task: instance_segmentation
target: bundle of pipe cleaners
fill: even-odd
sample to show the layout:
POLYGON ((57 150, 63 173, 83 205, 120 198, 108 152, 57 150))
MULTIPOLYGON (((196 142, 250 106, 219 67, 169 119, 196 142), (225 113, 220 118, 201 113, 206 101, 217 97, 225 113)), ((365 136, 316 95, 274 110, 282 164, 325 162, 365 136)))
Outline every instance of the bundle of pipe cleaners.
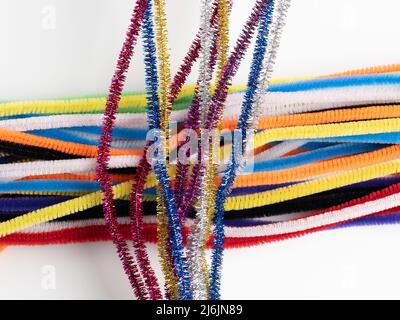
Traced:
POLYGON ((380 66, 327 75, 297 79, 270 80, 290 0, 257 0, 233 48, 229 48, 230 12, 235 3, 228 0, 201 1, 200 24, 199 29, 177 73, 171 75, 165 0, 137 0, 111 83, 108 95, 51 100, 2 102, 0 108, 0 244, 4 246, 17 245, 39 245, 102 241, 113 242, 137 299, 220 299, 223 249, 253 246, 297 237, 314 232, 339 228, 400 222, 400 107, 400 65, 380 66), (124 93, 124 84, 137 41, 143 44, 146 84, 146 93, 124 93), (253 37, 255 41, 247 85, 233 87, 232 82, 243 59, 250 49, 253 37), (146 242, 157 242, 160 263, 164 279, 158 279, 148 257, 146 242), (186 85, 186 79, 198 61, 198 79, 196 85, 186 85), (205 253, 211 248, 211 260, 205 253))

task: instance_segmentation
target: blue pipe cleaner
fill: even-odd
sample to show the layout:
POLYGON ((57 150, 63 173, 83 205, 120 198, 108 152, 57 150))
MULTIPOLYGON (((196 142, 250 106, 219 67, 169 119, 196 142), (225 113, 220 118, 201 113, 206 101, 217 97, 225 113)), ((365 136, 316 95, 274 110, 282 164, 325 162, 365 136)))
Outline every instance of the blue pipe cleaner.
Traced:
POLYGON ((345 136, 341 136, 332 138, 313 139, 313 141, 329 142, 343 142, 362 143, 385 144, 400 144, 400 132, 391 132, 387 133, 382 133, 362 135, 345 136))
POLYGON ((37 136, 44 137, 61 140, 62 141, 70 142, 88 145, 93 146, 98 146, 98 140, 94 139, 91 139, 84 137, 78 135, 65 129, 44 129, 42 130, 37 130, 27 131, 26 133, 32 134, 37 136))
POLYGON ((0 213, 19 212, 30 212, 38 209, 56 204, 62 202, 67 201, 73 197, 67 196, 53 196, 39 197, 30 196, 26 197, 20 197, 16 198, 12 197, 0 197, 0 213))
MULTIPOLYGON (((141 140, 145 140, 146 138, 147 133, 147 129, 134 128, 116 127, 114 128, 113 129, 113 137, 123 139, 141 140)), ((97 126, 87 126, 85 127, 76 127, 68 128, 78 132, 79 132, 97 135, 101 135, 101 127, 97 126)))
POLYGON ((268 90, 268 91, 273 92, 290 92, 301 91, 316 90, 334 88, 342 87, 361 86, 384 85, 400 85, 400 74, 394 73, 384 73, 382 74, 367 75, 357 76, 339 77, 335 77, 323 79, 315 79, 293 82, 277 84, 272 84, 268 90))
POLYGON ((243 170, 244 173, 267 171, 280 170, 311 163, 318 161, 330 159, 341 156, 353 155, 365 152, 373 151, 383 147, 382 145, 368 144, 361 144, 345 143, 318 149, 291 156, 254 163, 254 165, 250 165, 243 170))
POLYGON ((374 215, 366 217, 360 218, 334 226, 326 230, 331 230, 343 228, 354 227, 359 227, 375 225, 379 225, 398 224, 400 223, 400 213, 391 213, 393 214, 381 215, 374 215))
MULTIPOLYGON (((178 292, 180 300, 188 300, 192 299, 192 294, 190 288, 190 280, 187 263, 184 251, 181 226, 176 211, 176 206, 165 162, 165 158, 161 155, 161 160, 155 161, 154 168, 160 186, 162 198, 165 200, 165 206, 168 218, 168 228, 172 259, 175 267, 178 280, 178 292)), ((144 48, 146 77, 146 90, 148 102, 148 119, 149 129, 160 129, 160 112, 158 96, 158 83, 156 51, 156 46, 154 40, 154 28, 152 18, 152 13, 149 8, 144 16, 143 30, 145 42, 144 48)))

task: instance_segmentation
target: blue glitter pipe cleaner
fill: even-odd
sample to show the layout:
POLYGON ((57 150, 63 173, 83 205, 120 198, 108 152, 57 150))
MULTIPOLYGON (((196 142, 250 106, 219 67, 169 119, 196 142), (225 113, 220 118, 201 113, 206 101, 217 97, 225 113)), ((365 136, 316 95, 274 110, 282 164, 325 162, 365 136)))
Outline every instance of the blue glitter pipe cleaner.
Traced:
MULTIPOLYGON (((171 250, 172 259, 175 267, 176 275, 178 279, 178 292, 180 300, 189 300, 193 298, 190 289, 190 280, 186 258, 183 245, 183 239, 181 225, 176 212, 176 207, 164 157, 162 148, 159 148, 159 153, 153 164, 154 170, 160 187, 162 199, 165 201, 165 206, 168 218, 168 223, 169 239, 171 250)), ((146 88, 148 99, 148 107, 149 129, 155 129, 156 137, 161 134, 160 127, 160 111, 158 93, 158 83, 156 51, 156 47, 154 39, 154 27, 150 16, 146 16, 143 27, 145 34, 147 34, 146 44, 144 47, 145 55, 146 77, 146 88)), ((156 138, 154 142, 158 142, 156 138)))

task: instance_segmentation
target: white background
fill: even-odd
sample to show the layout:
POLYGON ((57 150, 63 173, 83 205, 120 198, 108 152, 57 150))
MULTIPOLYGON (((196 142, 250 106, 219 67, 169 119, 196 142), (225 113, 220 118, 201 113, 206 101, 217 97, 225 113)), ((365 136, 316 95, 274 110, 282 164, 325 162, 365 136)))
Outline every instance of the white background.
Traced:
MULTIPOLYGON (((2 45, 0 52, 0 100, 62 97, 105 92, 109 85, 118 52, 122 43, 134 0, 0 0, 0 37, 2 45), (54 13, 55 20, 46 18, 54 13)), ((223 299, 325 298, 399 298, 400 274, 400 256, 397 247, 400 242, 400 226, 384 226, 322 232, 294 240, 252 248, 226 251, 223 278, 223 299)), ((400 1, 393 0, 293 0, 276 66, 275 77, 321 74, 374 65, 399 63, 400 1)), ((110 243, 41 247, 10 247, 0 254, 0 298, 93 299, 128 299, 132 297, 128 283, 113 247, 110 243), (44 285, 48 270, 55 271, 56 288, 49 288, 44 285)), ((198 27, 199 0, 167 0, 172 66, 175 71, 198 27)), ((232 39, 237 36, 254 0, 235 0, 232 16, 232 39)), ((140 44, 129 77, 126 90, 143 89, 143 69, 140 44)), ((245 82, 249 60, 248 58, 235 82, 245 82)), ((155 246, 150 246, 153 259, 156 255, 155 246)))

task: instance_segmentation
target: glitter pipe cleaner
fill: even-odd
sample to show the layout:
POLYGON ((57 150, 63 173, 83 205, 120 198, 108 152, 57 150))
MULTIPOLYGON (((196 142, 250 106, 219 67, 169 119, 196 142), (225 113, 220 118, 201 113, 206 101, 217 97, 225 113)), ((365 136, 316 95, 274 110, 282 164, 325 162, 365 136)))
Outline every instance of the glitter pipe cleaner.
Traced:
POLYGON ((165 4, 164 0, 154 0, 156 10, 155 14, 156 28, 157 58, 159 65, 159 103, 160 125, 156 128, 158 129, 156 138, 159 143, 158 148, 162 149, 159 153, 159 157, 153 165, 159 184, 157 191, 157 227, 158 249, 161 266, 165 276, 166 282, 166 293, 167 297, 175 299, 177 298, 182 300, 191 299, 190 284, 190 279, 187 267, 187 262, 184 249, 182 243, 180 226, 175 226, 176 212, 175 203, 171 203, 168 197, 172 191, 167 170, 167 156, 169 152, 169 139, 170 135, 169 131, 170 115, 172 110, 169 98, 170 94, 170 87, 171 80, 166 19, 165 4))
MULTIPOLYGON (((209 57, 207 66, 204 61, 202 69, 206 68, 208 69, 208 73, 212 74, 217 61, 218 47, 218 35, 215 31, 215 27, 218 26, 218 19, 219 5, 218 0, 214 1, 214 9, 212 18, 211 23, 211 28, 206 28, 213 31, 213 39, 212 46, 207 54, 209 57)), ((203 76, 199 76, 196 86, 192 101, 190 105, 188 115, 192 112, 194 113, 193 118, 197 121, 191 129, 198 129, 199 127, 202 109, 201 111, 200 106, 199 88, 201 84, 203 76)), ((178 174, 176 177, 174 189, 177 190, 184 190, 185 185, 186 181, 184 176, 178 174)), ((184 217, 180 208, 180 204, 183 196, 183 192, 176 192, 175 195, 176 202, 178 205, 178 214, 180 218, 181 222, 184 217)), ((177 145, 178 145, 176 150, 178 155, 177 160, 179 164, 179 146, 182 145, 178 137, 177 141, 177 145)))
MULTIPOLYGON (((149 129, 160 128, 160 103, 158 95, 158 78, 156 50, 156 45, 154 39, 154 29, 151 15, 145 20, 144 31, 146 46, 144 47, 146 71, 146 84, 149 100, 149 110, 148 108, 149 119, 148 123, 149 129)), ((148 259, 142 235, 143 229, 142 213, 141 211, 131 216, 136 218, 136 225, 132 229, 132 235, 134 244, 137 251, 137 259, 143 259, 142 269, 151 268, 150 262, 148 259), (142 258, 144 255, 145 259, 142 258)), ((172 268, 164 262, 165 258, 165 251, 163 248, 163 244, 159 244, 159 253, 161 260, 162 269, 166 279, 166 295, 173 295, 172 297, 177 298, 178 294, 178 288, 174 288, 170 283, 170 277, 174 277, 176 275, 170 273, 172 268)), ((140 203, 136 198, 139 190, 135 192, 131 192, 131 203, 134 205, 142 204, 143 194, 140 195, 140 203)), ((145 181, 143 176, 139 176, 137 180, 136 180, 139 185, 144 185, 145 181)), ((165 235, 159 235, 158 236, 159 242, 165 239, 165 235)), ((157 187, 157 193, 159 197, 160 191, 157 187)), ((147 168, 151 167, 146 161, 147 168)), ((157 203, 161 200, 157 199, 157 203)))
MULTIPOLYGON (((177 283, 175 274, 173 272, 171 254, 171 248, 167 245, 169 244, 168 239, 168 234, 167 221, 161 217, 160 222, 158 229, 159 239, 160 239, 159 244, 159 253, 161 260, 162 267, 164 271, 166 280, 166 290, 171 297, 172 298, 177 298, 177 288, 176 290, 177 283)), ((139 203, 142 202, 140 193, 139 196, 134 198, 135 203, 139 203)), ((215 14, 214 13, 211 20, 211 24, 215 23, 214 18, 215 14)), ((141 176, 143 176, 143 180, 148 171, 146 172, 141 172, 141 176)), ((161 209, 163 207, 157 206, 161 209)))
MULTIPOLYGON (((258 84, 254 92, 253 103, 250 103, 248 112, 242 114, 239 119, 238 123, 238 127, 241 131, 243 143, 241 149, 244 154, 248 153, 250 148, 247 144, 248 139, 247 134, 248 130, 254 130, 257 126, 259 118, 261 114, 261 109, 262 101, 265 96, 265 92, 268 92, 269 82, 273 71, 273 67, 276 59, 277 51, 279 47, 282 30, 284 26, 287 12, 290 5, 290 0, 278 0, 275 12, 274 11, 272 26, 270 26, 269 31, 270 42, 267 47, 267 51, 265 55, 258 80, 258 84)), ((239 173, 241 169, 245 166, 245 162, 241 163, 238 163, 237 168, 232 180, 232 184, 235 178, 239 173)), ((241 161, 245 161, 245 157, 239 156, 241 161)), ((232 155, 234 158, 234 149, 232 155)))
MULTIPOLYGON (((228 59, 229 47, 229 17, 231 9, 231 1, 227 0, 218 0, 218 27, 217 31, 220 51, 219 49, 217 60, 217 68, 216 81, 220 81, 223 69, 228 59)), ((207 215, 208 223, 206 233, 207 241, 210 234, 211 222, 214 212, 214 203, 216 188, 215 179, 217 175, 216 155, 214 153, 219 148, 217 139, 212 139, 209 143, 209 158, 208 167, 206 171, 207 174, 206 181, 209 194, 207 206, 207 215)), ((218 129, 221 130, 221 124, 220 122, 218 129)), ((222 113, 221 115, 221 121, 223 120, 222 113)), ((207 272, 209 271, 205 268, 207 272)))
MULTIPOLYGON (((162 190, 159 185, 157 188, 157 205, 158 235, 158 249, 163 273, 165 278, 166 296, 168 298, 176 299, 182 296, 182 291, 179 290, 178 284, 174 282, 175 278, 175 274, 172 264, 172 258, 168 256, 168 252, 165 248, 168 240, 168 231, 166 227, 167 219, 165 216, 165 207, 161 196, 162 190)), ((160 128, 164 125, 161 124, 163 114, 160 113, 164 110, 164 117, 169 117, 170 112, 166 108, 165 104, 170 102, 168 99, 169 92, 160 93, 163 99, 159 99, 158 88, 158 79, 156 66, 157 60, 155 53, 156 44, 154 42, 154 36, 151 39, 153 50, 147 50, 147 56, 151 56, 151 60, 146 61, 147 69, 152 71, 147 78, 149 93, 153 98, 149 111, 158 117, 158 123, 149 123, 149 129, 160 128)), ((164 81, 161 85, 161 91, 168 88, 170 80, 168 59, 166 58, 167 52, 166 34, 163 32, 167 25, 160 23, 160 18, 165 19, 164 7, 160 7, 166 4, 155 2, 157 15, 156 19, 157 23, 157 42, 159 53, 160 69, 160 77, 165 77, 164 81)), ((140 229, 136 230, 135 238, 140 242, 140 246, 144 252, 146 250, 143 240, 143 223, 140 219, 140 229)), ((143 194, 138 194, 139 190, 131 193, 131 203, 135 206, 139 204, 142 208, 143 194)), ((146 176, 140 175, 137 180, 140 186, 144 185, 146 176)), ((141 210, 137 210, 135 216, 142 218, 142 214, 141 210)), ((148 171, 151 167, 147 162, 143 168, 148 171)), ((150 261, 146 262, 150 267, 150 261)), ((151 24, 151 33, 153 28, 151 24)), ((166 131, 166 127, 162 130, 166 131)), ((162 120, 167 122, 167 119, 162 120)))
MULTIPOLYGON (((199 33, 192 44, 190 49, 172 83, 171 86, 169 99, 171 104, 175 101, 182 87, 182 86, 190 72, 194 62, 198 57, 200 46, 199 33)), ((133 215, 142 215, 143 201, 143 196, 144 184, 151 167, 147 160, 146 156, 141 159, 136 176, 135 187, 132 191, 131 196, 131 201, 132 199, 130 210, 133 215)), ((173 270, 169 269, 170 271, 166 273, 167 286, 170 294, 174 291, 177 291, 175 284, 173 270)), ((147 154, 147 146, 145 150, 145 155, 147 154)), ((177 297, 177 292, 174 296, 177 297)), ((210 23, 214 23, 214 20, 210 23)))
MULTIPOLYGON (((210 40, 213 38, 213 41, 210 41, 210 44, 204 46, 204 49, 208 51, 206 53, 210 58, 203 59, 202 67, 200 66, 204 71, 206 67, 208 71, 200 72, 203 73, 209 73, 208 79, 211 79, 211 75, 213 71, 214 67, 216 63, 218 34, 215 31, 214 37, 211 37, 211 33, 208 37, 205 37, 205 39, 209 38, 210 40)), ((199 98, 199 92, 201 95, 201 90, 198 88, 203 86, 201 84, 203 76, 200 76, 198 83, 196 87, 195 94, 192 101, 192 105, 196 105, 198 107, 194 108, 199 111, 199 104, 201 101, 199 98)), ((214 12, 211 18, 211 26, 215 25, 215 13, 219 11, 217 0, 214 4, 214 12)), ((183 181, 179 179, 175 179, 175 190, 180 190, 182 186, 183 181)), ((177 203, 180 199, 180 191, 179 193, 175 193, 176 201, 177 203)), ((179 217, 182 224, 182 218, 183 218, 182 214, 179 214, 179 209, 178 211, 179 217)), ((192 251, 189 248, 189 258, 192 251)), ((207 266, 203 263, 203 269, 207 266)), ((200 112, 197 117, 201 117, 200 112)), ((207 91, 206 89, 202 91, 207 91)), ((207 19, 209 20, 209 16, 207 19)), ((211 32, 207 32, 205 33, 209 33, 211 32)), ((209 82, 209 80, 206 81, 209 82)))
MULTIPOLYGON (((157 61, 155 56, 156 48, 154 40, 152 4, 152 0, 148 1, 142 28, 143 36, 144 57, 146 77, 146 87, 148 103, 148 122, 149 128, 160 127, 159 109, 159 105, 157 92, 158 88, 157 69, 157 61)), ((140 235, 142 232, 142 215, 131 215, 131 231, 136 260, 140 267, 142 274, 147 276, 145 277, 148 290, 153 293, 149 296, 152 300, 157 299, 161 299, 162 297, 158 282, 154 272, 151 266, 149 258, 146 251, 145 245, 140 235)))
MULTIPOLYGON (((214 205, 212 201, 215 193, 215 178, 218 170, 214 164, 214 150, 218 150, 216 139, 211 138, 208 132, 205 132, 205 137, 203 137, 203 129, 205 121, 205 116, 208 111, 208 107, 210 100, 210 91, 208 87, 207 108, 203 108, 200 121, 200 127, 201 141, 207 144, 206 148, 199 152, 200 159, 202 168, 200 170, 200 188, 202 192, 197 202, 197 208, 196 219, 191 229, 191 233, 188 236, 189 249, 192 251, 192 261, 194 273, 192 274, 193 282, 197 282, 198 286, 193 288, 194 294, 197 294, 198 299, 208 299, 209 293, 209 273, 205 250, 206 243, 209 238, 214 205)), ((217 59, 217 68, 216 81, 220 81, 221 73, 226 62, 229 46, 228 25, 230 6, 229 1, 225 0, 219 0, 217 13, 218 21, 216 33, 218 40, 219 49, 217 59)))
MULTIPOLYGON (((204 275, 207 288, 207 298, 209 298, 209 289, 210 285, 209 280, 209 268, 206 256, 206 245, 211 235, 212 220, 213 220, 215 204, 215 196, 217 188, 216 182, 216 178, 218 175, 218 165, 216 164, 217 154, 219 147, 219 141, 212 136, 209 142, 208 161, 206 171, 205 186, 199 188, 208 190, 207 205, 207 224, 204 230, 204 239, 202 251, 202 262, 204 275)), ((229 47, 229 18, 231 6, 229 4, 230 0, 220 0, 218 4, 218 36, 220 51, 219 49, 218 64, 216 79, 218 82, 221 78, 223 69, 228 59, 229 47)), ((222 112, 218 126, 219 131, 221 128, 221 123, 223 116, 222 112)), ((201 194, 200 197, 205 197, 205 194, 201 194)))
MULTIPOLYGON (((178 72, 175 77, 173 82, 171 85, 171 93, 170 100, 171 104, 174 102, 182 86, 190 72, 194 61, 198 59, 199 50, 201 46, 200 43, 200 38, 199 32, 195 41, 192 45, 193 50, 191 50, 185 58, 178 72)), ((140 176, 146 176, 150 170, 148 169, 140 173, 140 176)), ((211 20, 211 24, 215 24, 215 16, 216 14, 214 10, 212 21, 211 20)), ((187 114, 182 114, 182 121, 187 114)), ((175 121, 179 119, 173 119, 175 121)), ((145 159, 142 160, 145 161, 145 159)))
MULTIPOLYGON (((176 205, 173 194, 167 169, 166 161, 168 150, 167 146, 169 137, 169 117, 171 109, 171 105, 169 100, 170 72, 169 56, 168 52, 166 23, 165 4, 165 0, 154 0, 155 6, 156 37, 159 68, 159 96, 160 128, 156 134, 159 144, 157 148, 158 155, 152 164, 159 183, 158 207, 157 213, 160 236, 165 238, 162 233, 162 227, 166 218, 168 222, 168 234, 171 251, 172 260, 174 265, 178 284, 179 300, 190 300, 192 296, 190 285, 191 280, 189 274, 185 252, 183 244, 182 233, 180 222, 176 212, 176 205)), ((167 245, 168 241, 160 244, 162 246, 167 245)))
POLYGON ((103 120, 103 134, 99 140, 97 174, 103 196, 103 208, 106 222, 119 256, 122 262, 124 270, 127 275, 132 286, 135 294, 138 299, 146 299, 148 295, 139 271, 130 254, 129 249, 121 234, 115 215, 115 208, 113 205, 113 192, 107 167, 109 159, 112 128, 115 119, 115 115, 123 88, 125 80, 125 75, 128 69, 133 52, 134 45, 136 44, 147 5, 147 0, 138 0, 132 16, 130 25, 121 51, 119 56, 117 65, 110 88, 103 120))
POLYGON ((218 0, 218 9, 217 13, 218 17, 218 32, 219 48, 217 60, 218 62, 218 66, 216 78, 217 80, 221 79, 223 69, 225 65, 228 58, 229 46, 229 17, 232 6, 231 0, 218 0))
MULTIPOLYGON (((189 263, 191 278, 191 288, 194 300, 203 300, 207 299, 207 288, 204 270, 203 260, 204 254, 205 230, 207 226, 207 197, 200 199, 197 205, 196 212, 196 217, 192 232, 188 236, 189 263)), ((212 75, 212 71, 210 67, 210 63, 213 37, 209 22, 211 18, 212 7, 210 2, 206 0, 201 0, 201 25, 202 33, 201 40, 203 44, 200 53, 200 60, 198 89, 198 95, 200 114, 200 127, 204 123, 205 117, 208 110, 208 106, 210 98, 210 88, 212 75)), ((201 170, 202 179, 204 180, 205 171, 201 170)), ((203 148, 202 156, 207 157, 206 152, 203 148)), ((207 187, 202 192, 208 194, 207 187)))
MULTIPOLYGON (((190 129, 195 129, 199 128, 200 121, 204 114, 205 109, 201 110, 199 106, 200 99, 197 91, 194 96, 191 104, 189 114, 194 114, 191 116, 193 119, 193 125, 190 129)), ((217 60, 218 49, 219 43, 219 34, 216 32, 214 32, 214 41, 213 46, 211 50, 211 54, 209 64, 209 68, 208 73, 212 73, 217 60)), ((186 183, 184 175, 176 174, 175 190, 184 190, 185 184, 186 183)), ((218 20, 217 27, 219 24, 219 13, 221 4, 219 2, 221 1, 216 1, 214 5, 214 12, 217 16, 218 20)), ((178 204, 180 203, 182 199, 183 193, 176 193, 176 200, 178 204)), ((180 204, 178 207, 178 213, 180 217, 181 221, 185 216, 182 211, 180 204)), ((199 80, 197 86, 199 86, 203 78, 199 76, 199 80)), ((199 159, 202 157, 200 152, 199 155, 198 153, 199 159)), ((178 159, 178 165, 180 165, 179 158, 178 159)), ((178 150, 178 155, 179 153, 179 147, 178 150)), ((209 96, 207 99, 209 100, 209 96)), ((214 26, 214 24, 211 25, 214 26)))
POLYGON ((153 165, 159 184, 157 191, 157 231, 159 254, 162 268, 166 277, 166 291, 167 297, 176 298, 175 287, 176 285, 178 293, 178 298, 183 300, 187 299, 191 299, 190 284, 190 279, 187 267, 187 262, 184 249, 182 243, 180 225, 176 225, 176 206, 172 199, 169 198, 172 192, 167 169, 167 160, 169 137, 169 124, 171 109, 171 105, 169 99, 169 88, 171 80, 169 58, 167 42, 167 36, 165 6, 165 1, 155 1, 156 11, 156 15, 155 19, 156 23, 157 57, 160 66, 159 73, 159 79, 160 83, 159 90, 160 124, 156 137, 159 143, 159 157, 153 165), (175 274, 171 274, 171 270, 175 270, 175 274))
POLYGON ((210 61, 212 57, 213 41, 213 34, 211 28, 210 23, 212 16, 212 6, 210 2, 205 0, 201 0, 201 40, 202 46, 200 51, 199 68, 199 80, 196 88, 199 102, 200 115, 201 115, 200 121, 204 122, 207 110, 207 106, 209 102, 210 98, 210 91, 212 75, 212 70, 210 65, 210 61))
MULTIPOLYGON (((243 30, 238 39, 235 47, 233 51, 230 55, 222 73, 221 79, 218 83, 211 101, 210 105, 217 117, 220 113, 217 109, 222 106, 228 93, 228 86, 232 78, 236 73, 243 57, 249 45, 262 13, 267 6, 268 2, 267 0, 259 0, 255 5, 249 18, 243 30)), ((186 216, 193 204, 194 200, 197 196, 199 186, 197 181, 199 168, 198 164, 195 164, 189 184, 181 190, 186 190, 181 202, 178 206, 182 212, 182 216, 186 216)), ((178 160, 176 178, 185 181, 188 173, 188 166, 182 165, 178 160)), ((195 124, 197 123, 196 110, 189 110, 188 117, 184 127, 189 128, 195 128, 195 124)), ((211 129, 214 127, 206 125, 206 129, 211 129)), ((211 109, 210 108, 208 115, 209 118, 211 109)))
MULTIPOLYGON (((230 0, 219 0, 218 5, 218 27, 217 31, 220 51, 219 49, 217 60, 218 64, 216 79, 217 82, 221 80, 223 70, 228 58, 229 48, 229 17, 231 9, 230 0)), ((208 237, 210 230, 214 207, 213 200, 215 197, 216 188, 215 181, 217 174, 216 155, 215 153, 219 147, 219 142, 215 139, 211 138, 209 142, 208 160, 208 167, 206 170, 206 182, 209 194, 207 206, 208 224, 206 232, 208 237)), ((221 123, 219 123, 218 129, 221 130, 221 123)), ((222 120, 222 113, 221 115, 221 122, 222 120)), ((205 123, 203 120, 203 127, 205 123)))
MULTIPOLYGON (((216 195, 216 201, 214 237, 213 243, 212 262, 210 277, 210 299, 215 300, 220 299, 220 284, 222 261, 224 236, 223 223, 223 206, 225 193, 227 193, 226 189, 229 188, 229 184, 233 183, 234 176, 230 177, 226 174, 224 174, 223 179, 216 195)), ((271 1, 260 22, 253 59, 248 84, 248 89, 245 95, 242 114, 239 120, 238 128, 240 128, 242 118, 242 115, 247 116, 246 112, 250 113, 254 97, 257 93, 258 87, 258 80, 261 71, 263 58, 264 58, 267 46, 267 41, 269 33, 269 26, 274 7, 274 2, 271 1)), ((235 160, 237 156, 236 154, 236 143, 233 143, 232 148, 232 162, 228 167, 226 172, 230 172, 233 176, 237 171, 235 160)), ((243 136, 242 146, 245 146, 246 136, 243 136)))
MULTIPOLYGON (((249 33, 245 36, 243 35, 239 38, 237 46, 235 51, 237 51, 241 54, 234 56, 230 57, 228 65, 225 67, 224 72, 233 76, 237 70, 238 66, 237 61, 235 61, 237 57, 243 57, 244 51, 247 47, 249 43, 250 39, 249 35, 255 30, 250 28, 250 32, 246 29, 249 33)), ((226 98, 227 90, 226 84, 229 83, 230 79, 228 82, 221 81, 217 87, 213 99, 217 98, 217 101, 220 107, 222 107, 224 99, 226 98), (224 91, 222 99, 220 95, 223 90, 224 91)), ((262 12, 260 10, 264 4, 266 7, 266 3, 259 3, 257 7, 257 4, 249 21, 250 24, 255 23, 255 24, 251 26, 255 28, 257 19, 259 18, 258 14, 262 12)), ((186 188, 186 190, 192 190, 197 192, 198 188, 197 180, 198 174, 198 168, 200 167, 195 165, 192 175, 192 185, 190 188, 186 188)), ((191 206, 191 201, 195 200, 194 195, 196 194, 192 191, 189 195, 189 200, 186 204, 186 213, 191 206)), ((214 99, 214 108, 216 102, 214 99)), ((178 170, 179 173, 179 167, 178 170)))
MULTIPOLYGON (((185 57, 184 62, 182 66, 179 70, 178 73, 175 78, 174 81, 171 92, 173 92, 172 98, 176 98, 189 72, 194 60, 196 59, 198 54, 197 53, 199 47, 197 39, 196 38, 190 49, 187 56, 185 57)), ((140 188, 137 188, 140 195, 140 188)))
MULTIPOLYGON (((230 83, 231 79, 236 73, 239 67, 239 64, 235 63, 232 64, 232 60, 228 58, 228 62, 224 69, 223 73, 227 73, 233 75, 224 81, 224 83, 219 83, 215 92, 207 117, 208 117, 206 127, 207 129, 211 129, 215 128, 219 119, 220 115, 222 111, 223 104, 228 94, 228 86, 230 83)), ((266 8, 262 11, 257 10, 252 12, 257 15, 257 22, 261 20, 261 15, 265 13, 266 8)), ((245 39, 248 41, 240 45, 246 45, 250 39, 245 39)), ((269 2, 268 1, 264 6, 268 8, 269 2)), ((243 50, 241 54, 244 54, 243 50)), ((262 6, 258 8, 259 10, 262 6)), ((264 3, 260 3, 261 5, 264 3)), ((254 18, 253 14, 252 18, 254 18)))
MULTIPOLYGON (((260 91, 264 93, 268 83, 268 75, 272 70, 272 66, 275 59, 277 47, 279 43, 280 31, 283 26, 283 22, 288 6, 288 2, 280 1, 277 6, 277 11, 275 23, 271 29, 271 43, 265 57, 263 67, 260 63, 265 51, 267 37, 264 38, 265 43, 261 45, 263 48, 258 57, 255 56, 254 61, 259 64, 253 69, 256 73, 255 77, 259 79, 257 85, 253 85, 257 80, 250 78, 248 96, 245 96, 244 105, 244 111, 239 121, 238 126, 241 130, 243 141, 241 148, 242 152, 247 149, 246 142, 248 138, 246 135, 247 130, 253 126, 258 113, 257 109, 260 104, 260 91), (262 73, 257 74, 258 71, 262 73)), ((216 226, 214 231, 215 235, 214 240, 213 266, 215 274, 214 283, 211 279, 211 283, 216 285, 214 289, 215 298, 219 298, 219 275, 222 256, 222 252, 219 252, 217 247, 222 248, 222 244, 217 241, 223 241, 223 229, 217 225, 223 223, 223 207, 217 203, 216 214, 216 226)), ((239 159, 235 165, 235 145, 232 145, 232 164, 225 174, 216 197, 223 197, 219 199, 223 204, 224 200, 223 194, 228 191, 234 180, 238 170, 244 165, 241 162, 243 157, 239 155, 239 159), (224 180, 227 176, 228 180, 224 180)), ((268 33, 269 25, 267 22, 264 33, 268 33)), ((267 14, 266 20, 270 20, 267 14)), ((211 278, 214 276, 211 273, 211 278)))
MULTIPOLYGON (((179 83, 180 80, 185 77, 185 73, 181 73, 180 77, 179 74, 176 78, 178 82, 176 86, 176 88, 179 87, 180 84, 179 83)), ((154 280, 150 279, 151 280, 147 282, 151 285, 154 284, 154 280)), ((158 295, 158 292, 156 292, 155 295, 158 295)), ((193 52, 190 52, 190 54, 193 54, 193 52)), ((176 90, 176 95, 178 91, 179 93, 179 89, 177 92, 176 90)), ((151 275, 150 273, 150 277, 153 278, 151 275)), ((143 262, 142 265, 144 265, 143 262)), ((154 294, 153 297, 154 299, 154 294)), ((187 60, 186 62, 188 62, 187 60)))
POLYGON ((203 191, 203 188, 202 189, 203 191))
POLYGON ((259 90, 262 90, 256 96, 253 107, 253 116, 247 118, 247 129, 254 129, 257 127, 259 119, 262 113, 262 106, 265 95, 264 93, 268 91, 269 86, 269 82, 271 78, 280 42, 282 31, 285 24, 286 16, 288 10, 290 6, 290 0, 278 0, 278 2, 274 14, 273 21, 272 25, 270 29, 270 35, 271 41, 267 48, 267 52, 264 60, 261 75, 259 79, 259 90))
MULTIPOLYGON (((259 79, 260 83, 257 87, 262 89, 260 90, 265 90, 268 86, 268 81, 271 76, 273 70, 273 66, 275 61, 277 49, 279 45, 280 39, 280 35, 283 25, 284 21, 283 16, 284 16, 289 5, 289 1, 278 1, 277 7, 274 13, 273 17, 273 21, 269 31, 269 36, 271 39, 267 49, 266 55, 264 59, 262 70, 259 79)), ((261 97, 259 93, 256 97, 254 103, 253 111, 251 111, 247 114, 253 114, 253 116, 248 118, 247 123, 248 127, 250 128, 255 126, 255 121, 257 120, 260 113, 261 97)), ((299 147, 299 144, 295 142, 296 148, 299 147)), ((246 141, 246 137, 244 137, 242 141, 246 141)), ((267 150, 266 154, 270 154, 269 150, 267 150)), ((300 145, 305 144, 302 140, 300 145)), ((242 151, 244 148, 242 145, 242 151)))
MULTIPOLYGON (((260 108, 264 94, 268 90, 270 77, 272 73, 277 51, 280 41, 282 29, 284 25, 287 11, 291 1, 284 0, 280 0, 277 4, 274 16, 273 17, 273 22, 269 29, 269 34, 270 42, 267 47, 267 51, 265 56, 263 62, 258 80, 258 83, 254 90, 253 101, 247 100, 249 103, 247 112, 242 112, 238 122, 238 128, 242 130, 242 133, 244 145, 241 147, 243 151, 246 149, 246 145, 247 139, 246 135, 248 130, 252 130, 256 127, 261 112, 260 108)), ((246 95, 244 99, 244 105, 246 102, 246 95)))
MULTIPOLYGON (((200 180, 199 184, 202 191, 197 201, 196 210, 196 219, 192 227, 192 231, 188 236, 189 248, 192 254, 192 263, 194 272, 192 276, 193 280, 198 285, 193 290, 199 299, 208 299, 209 285, 209 274, 205 251, 205 246, 210 233, 211 221, 214 206, 212 201, 215 191, 215 178, 217 171, 213 161, 215 157, 213 153, 218 148, 216 145, 217 141, 211 137, 207 131, 203 132, 205 121, 205 115, 209 109, 203 108, 201 113, 200 126, 201 141, 209 146, 199 152, 200 169, 199 172, 200 180), (202 136, 205 132, 205 137, 202 136)), ((216 80, 219 81, 225 64, 229 47, 228 38, 228 27, 229 1, 221 0, 218 3, 218 25, 217 33, 220 49, 218 55, 218 67, 216 80)), ((210 101, 209 94, 210 90, 208 88, 207 93, 207 108, 210 101)))

